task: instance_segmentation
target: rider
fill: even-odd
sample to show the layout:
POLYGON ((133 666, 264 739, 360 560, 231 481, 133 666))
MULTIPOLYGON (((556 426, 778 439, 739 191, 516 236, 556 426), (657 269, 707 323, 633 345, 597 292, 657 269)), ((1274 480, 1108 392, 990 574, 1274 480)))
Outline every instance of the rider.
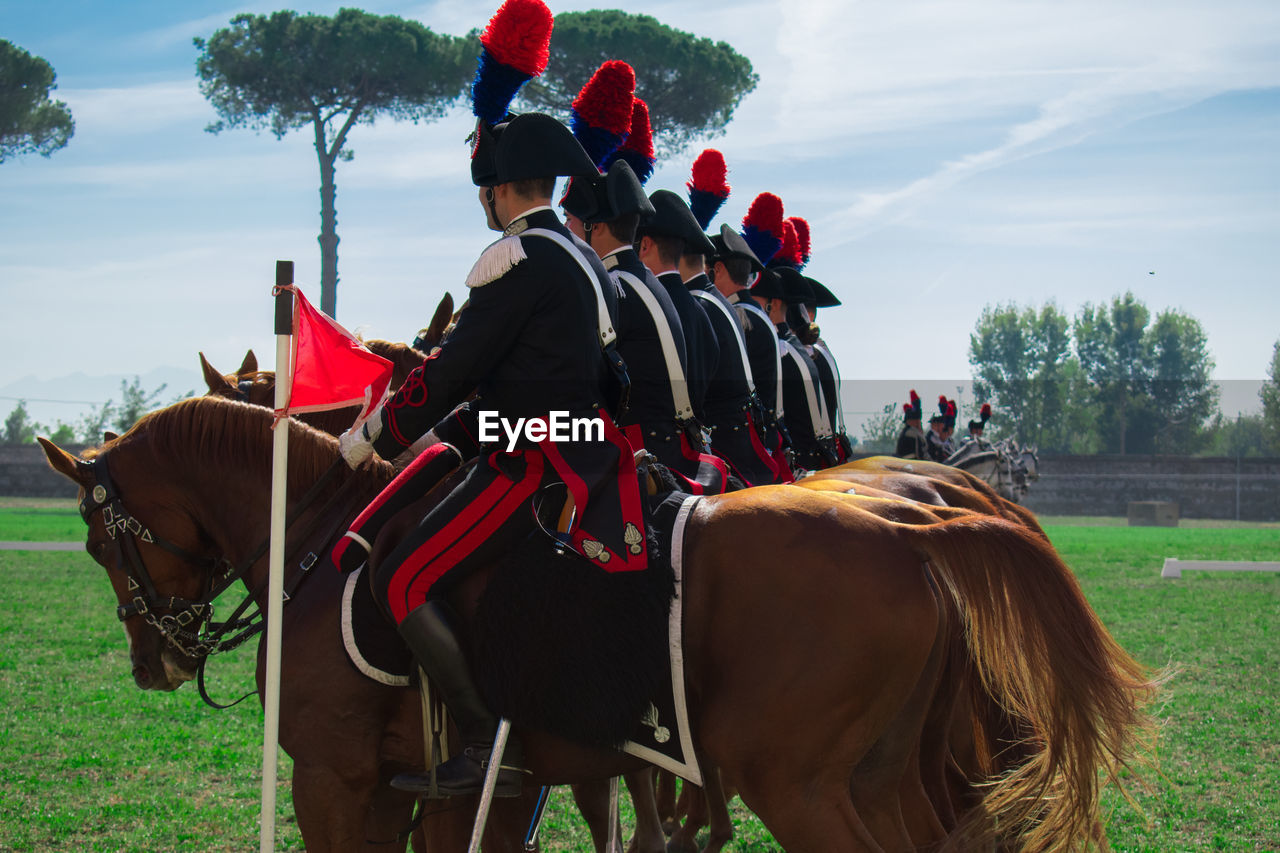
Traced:
POLYGON ((818 369, 795 329, 801 329, 808 333, 810 325, 803 303, 814 298, 803 277, 794 267, 776 263, 772 268, 781 284, 781 298, 757 297, 776 324, 779 339, 782 344, 783 389, 786 427, 791 440, 792 457, 796 465, 806 470, 824 469, 837 464, 831 421, 823 393, 818 369))
POLYGON ((618 293, 618 349, 626 363, 631 381, 627 411, 619 424, 634 450, 646 449, 667 467, 685 479, 687 488, 694 493, 722 491, 726 472, 716 459, 704 459, 693 449, 702 445, 686 378, 686 343, 680 319, 667 291, 640 259, 633 246, 638 221, 654 209, 628 162, 616 159, 605 174, 594 178, 574 178, 561 201, 568 227, 598 254, 618 293))
POLYGON ((962 445, 972 442, 976 442, 981 447, 985 447, 988 443, 982 438, 985 425, 991 417, 992 411, 990 403, 984 403, 981 408, 978 420, 970 420, 968 423, 968 434, 960 440, 962 445))
MULTIPOLYGON (((754 422, 767 466, 772 470, 770 478, 762 482, 783 483, 793 478, 781 450, 782 443, 778 408, 781 403, 781 374, 780 345, 775 327, 769 317, 751 297, 749 286, 757 277, 777 278, 772 272, 765 273, 764 266, 741 234, 725 223, 719 233, 711 238, 716 254, 712 256, 712 275, 715 288, 733 305, 744 334, 744 341, 760 407, 760 415, 754 422)), ((753 485, 763 484, 752 480, 753 485)))
POLYGON ((939 395, 938 412, 931 416, 929 423, 930 429, 926 436, 928 456, 931 460, 938 462, 945 462, 949 455, 944 446, 944 433, 948 407, 946 395, 939 395))
POLYGON ((922 400, 913 388, 910 392, 910 402, 903 404, 904 416, 904 426, 899 435, 894 455, 906 459, 926 460, 930 458, 925 434, 922 429, 922 400))
MULTIPOLYGON (((597 169, 567 128, 548 115, 524 114, 493 123, 479 120, 470 165, 489 227, 504 235, 483 252, 467 278, 470 297, 449 337, 411 374, 398 392, 363 426, 341 436, 340 447, 353 467, 375 452, 388 460, 400 454, 477 388, 480 396, 469 405, 480 422, 532 420, 509 452, 504 434, 499 445, 484 445, 481 458, 465 477, 378 566, 375 587, 420 665, 439 689, 459 729, 464 751, 436 769, 440 792, 453 795, 480 791, 497 723, 472 679, 453 614, 443 597, 472 569, 491 560, 537 529, 533 500, 545 486, 564 481, 577 510, 565 534, 574 549, 607 571, 642 569, 646 560, 632 453, 610 414, 614 292, 597 258, 588 258, 550 207, 556 176, 596 175, 597 169), (562 411, 568 418, 598 419, 604 430, 575 431, 569 440, 553 441, 547 420, 562 411)), ((498 780, 498 795, 515 796, 521 791, 520 748, 513 740, 498 780)), ((397 787, 421 792, 429 788, 429 776, 404 774, 392 782, 397 787)))

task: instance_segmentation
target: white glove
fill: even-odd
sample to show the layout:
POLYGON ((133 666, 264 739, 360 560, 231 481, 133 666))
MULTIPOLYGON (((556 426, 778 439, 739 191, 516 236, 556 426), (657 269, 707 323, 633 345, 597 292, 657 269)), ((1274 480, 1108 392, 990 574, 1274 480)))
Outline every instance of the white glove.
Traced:
POLYGON ((374 415, 363 424, 354 426, 343 433, 339 438, 339 446, 341 454, 351 468, 356 469, 374 454, 373 441, 381 431, 381 419, 380 412, 375 411, 374 415))

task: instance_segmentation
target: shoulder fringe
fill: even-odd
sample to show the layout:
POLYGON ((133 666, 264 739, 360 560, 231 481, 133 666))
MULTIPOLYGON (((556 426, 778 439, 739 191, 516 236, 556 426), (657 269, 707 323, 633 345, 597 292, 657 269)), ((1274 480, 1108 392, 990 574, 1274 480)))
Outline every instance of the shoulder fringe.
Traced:
POLYGON ((466 286, 470 288, 480 287, 500 278, 526 258, 521 239, 515 235, 502 238, 489 246, 477 260, 466 279, 466 286))

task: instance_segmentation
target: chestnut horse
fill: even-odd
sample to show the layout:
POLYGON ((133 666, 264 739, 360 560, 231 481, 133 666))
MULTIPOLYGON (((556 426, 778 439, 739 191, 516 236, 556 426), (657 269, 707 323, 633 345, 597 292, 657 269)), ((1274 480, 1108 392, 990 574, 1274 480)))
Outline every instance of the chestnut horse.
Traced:
MULTIPOLYGON (((689 514, 682 553, 685 675, 696 746, 787 850, 909 850, 955 841, 967 849, 987 845, 1037 849, 1074 849, 1099 838, 1098 789, 1121 771, 1149 722, 1142 708, 1154 684, 1104 630, 1067 568, 1044 539, 1024 526, 959 508, 931 507, 885 497, 778 486, 701 499, 689 514), (948 756, 946 767, 925 766, 941 742, 948 756)), ((256 591, 266 575, 265 560, 252 561, 254 542, 266 538, 271 414, 257 407, 207 397, 184 401, 152 414, 84 461, 41 439, 51 466, 93 494, 107 471, 115 513, 89 512, 87 550, 105 568, 123 606, 135 597, 123 552, 145 567, 158 595, 197 600, 213 581, 214 565, 251 563, 245 585, 256 591), (120 526, 125 512, 140 524, 120 526)), ((341 577, 323 571, 298 590, 285 609, 280 742, 294 760, 294 805, 308 851, 386 848, 388 830, 407 820, 410 803, 386 784, 392 774, 421 764, 417 693, 373 683, 348 664, 337 638, 341 577)), ((534 785, 606 778, 641 765, 630 757, 520 730, 534 785)), ((175 689, 199 662, 135 612, 125 618, 136 682, 143 688, 175 689)), ((290 421, 290 504, 338 459, 336 440, 290 421)), ((341 466, 332 488, 347 496, 326 532, 339 529, 391 478, 391 467, 384 462, 354 473, 341 466)), ((457 833, 468 815, 461 809, 433 818, 432 831, 457 833)))

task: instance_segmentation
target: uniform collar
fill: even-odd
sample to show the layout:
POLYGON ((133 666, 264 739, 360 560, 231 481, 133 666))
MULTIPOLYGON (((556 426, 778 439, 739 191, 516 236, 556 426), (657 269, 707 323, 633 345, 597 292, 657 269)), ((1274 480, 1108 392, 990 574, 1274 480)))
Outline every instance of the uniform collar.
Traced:
POLYGON ((546 218, 539 215, 543 212, 549 212, 558 224, 559 220, 551 206, 547 205, 539 205, 524 211, 513 219, 503 231, 503 236, 510 236, 518 234, 530 227, 534 227, 528 220, 532 217, 536 219, 546 218))
POLYGON ((630 246, 623 245, 609 252, 601 258, 602 262, 607 270, 612 270, 618 267, 624 260, 623 253, 635 251, 630 246))
POLYGON ((707 274, 703 272, 694 275, 684 282, 687 288, 692 291, 697 290, 708 290, 713 287, 707 274))

